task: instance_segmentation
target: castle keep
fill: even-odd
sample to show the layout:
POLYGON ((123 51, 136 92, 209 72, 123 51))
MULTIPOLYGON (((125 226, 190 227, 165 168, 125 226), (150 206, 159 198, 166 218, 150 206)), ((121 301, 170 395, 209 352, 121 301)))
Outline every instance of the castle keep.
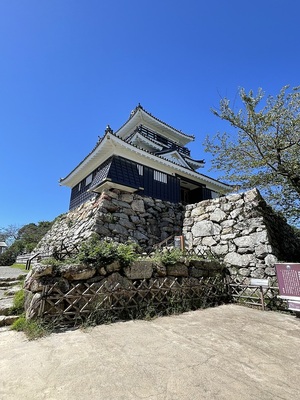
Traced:
POLYGON ((196 171, 204 165, 204 160, 196 160, 191 157, 190 151, 185 145, 194 140, 194 136, 183 133, 153 116, 138 105, 131 113, 129 119, 115 132, 108 126, 103 137, 99 139, 93 150, 64 178, 60 180, 60 184, 71 188, 70 209, 73 209, 96 195, 112 188, 127 192, 175 203, 191 204, 202 200, 214 198, 228 189, 228 186, 196 171))
POLYGON ((275 276, 274 264, 278 260, 296 260, 299 256, 299 242, 291 227, 268 207, 256 189, 244 194, 223 195, 228 186, 196 171, 203 165, 203 160, 194 160, 185 144, 193 140, 193 136, 181 132, 152 116, 139 105, 132 113, 123 126, 115 134, 108 126, 103 137, 97 143, 95 147, 75 169, 59 182, 71 188, 70 211, 57 219, 52 228, 41 241, 35 251, 42 255, 50 255, 63 244, 66 248, 77 247, 94 233, 98 234, 101 239, 110 238, 118 242, 134 241, 144 250, 151 251, 156 244, 175 235, 184 235, 186 248, 197 253, 211 253, 222 260, 233 274, 249 277, 275 276))

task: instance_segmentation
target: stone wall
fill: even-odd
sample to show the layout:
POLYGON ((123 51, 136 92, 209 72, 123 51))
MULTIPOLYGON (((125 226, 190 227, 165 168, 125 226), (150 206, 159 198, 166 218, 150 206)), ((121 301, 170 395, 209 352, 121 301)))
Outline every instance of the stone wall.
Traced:
POLYGON ((42 254, 51 255, 55 248, 61 248, 62 238, 64 246, 71 248, 75 244, 79 244, 96 232, 103 238, 109 237, 118 242, 125 242, 129 240, 136 242, 143 248, 147 250, 151 249, 153 245, 158 243, 171 235, 180 234, 182 225, 183 215, 183 206, 179 204, 172 204, 172 203, 128 193, 122 192, 118 190, 110 190, 101 194, 81 205, 77 208, 57 218, 51 229, 44 237, 34 251, 42 254))
POLYGON ((275 277, 274 265, 277 261, 300 262, 300 241, 286 220, 273 211, 265 202, 257 189, 240 194, 233 194, 184 207, 177 205, 115 190, 103 193, 72 211, 59 217, 35 250, 44 253, 50 253, 61 244, 62 238, 66 247, 81 243, 95 231, 103 238, 109 237, 118 242, 134 241, 146 249, 152 249, 153 245, 172 235, 184 235, 186 249, 197 254, 212 254, 217 261, 209 263, 198 259, 190 261, 186 259, 174 265, 165 265, 152 261, 138 261, 127 267, 122 267, 118 260, 108 265, 74 265, 54 267, 49 265, 35 265, 28 275, 25 284, 27 317, 32 318, 42 309, 49 313, 61 313, 65 307, 73 307, 73 300, 67 298, 74 295, 73 290, 89 291, 90 287, 103 289, 119 288, 134 290, 142 280, 146 280, 147 290, 153 283, 158 286, 175 282, 186 283, 188 287, 193 288, 201 283, 204 277, 215 274, 229 272, 232 278, 258 278, 275 277), (60 308, 54 307, 57 299, 60 308))
POLYGON ((111 303, 123 299, 120 303, 128 304, 129 296, 134 296, 133 306, 149 300, 159 304, 164 302, 167 296, 177 296, 180 302, 185 295, 188 300, 193 296, 200 299, 200 303, 204 305, 221 303, 228 300, 227 288, 224 282, 226 271, 222 265, 216 261, 196 260, 188 260, 183 258, 174 264, 166 265, 158 261, 150 260, 139 260, 123 267, 117 259, 108 265, 104 264, 91 265, 77 264, 57 266, 38 264, 34 266, 27 276, 24 284, 25 294, 25 305, 26 317, 30 319, 38 316, 54 318, 62 316, 64 319, 68 318, 74 322, 76 318, 83 316, 87 311, 91 311, 95 300, 111 295, 111 303), (150 296, 146 296, 148 292, 152 292, 150 296))
POLYGON ((42 254, 51 255, 55 248, 60 248, 62 240, 67 249, 79 244, 96 232, 103 238, 109 237, 118 242, 134 241, 147 251, 151 250, 153 246, 171 235, 184 235, 187 249, 193 250, 197 253, 204 252, 211 253, 222 260, 234 275, 259 278, 275 275, 274 263, 277 261, 300 262, 300 243, 291 227, 267 205, 257 190, 253 190, 240 194, 234 194, 185 206, 115 190, 104 192, 73 210, 57 218, 52 228, 45 236, 34 251, 42 254))
POLYGON ((231 274, 246 277, 262 278, 275 275, 274 262, 281 261, 300 261, 300 243, 291 227, 286 223, 285 219, 276 214, 265 202, 258 191, 254 189, 245 193, 231 195, 186 206, 185 217, 183 223, 183 231, 186 247, 197 252, 206 252, 211 253, 222 260, 229 269, 231 274))

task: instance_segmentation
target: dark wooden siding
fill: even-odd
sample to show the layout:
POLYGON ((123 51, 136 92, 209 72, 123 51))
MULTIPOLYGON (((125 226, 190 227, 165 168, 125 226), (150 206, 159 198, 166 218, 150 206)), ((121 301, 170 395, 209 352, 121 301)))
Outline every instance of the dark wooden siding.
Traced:
POLYGON ((137 167, 137 163, 134 162, 121 157, 114 157, 110 168, 107 177, 111 179, 111 181, 117 183, 137 189, 141 187, 141 182, 137 167))
POLYGON ((205 187, 204 186, 203 191, 202 200, 212 199, 212 191, 209 189, 205 187))
POLYGON ((91 192, 87 192, 88 188, 89 190, 90 185, 85 186, 85 178, 81 183, 80 181, 81 186, 79 190, 79 184, 72 188, 71 193, 70 205, 69 208, 70 210, 74 208, 87 201, 95 195, 95 194, 91 192))
MULTIPOLYGON (((86 177, 77 185, 73 187, 71 192, 70 209, 73 209, 91 198, 94 194, 92 191, 88 193, 88 189, 97 187, 102 181, 108 178, 112 182, 124 185, 138 190, 139 194, 175 203, 180 202, 180 177, 164 174, 165 182, 154 179, 155 170, 143 164, 143 174, 139 175, 137 163, 122 157, 114 156, 108 160, 92 172, 92 182, 86 184, 86 177)), ((161 173, 161 171, 156 172, 161 173)))
POLYGON ((144 166, 144 170, 143 179, 143 183, 144 191, 144 195, 171 202, 176 203, 180 202, 180 181, 177 177, 166 174, 167 178, 167 183, 158 181, 154 179, 154 169, 144 166))
POLYGON ((75 208, 81 204, 87 201, 96 194, 92 192, 88 192, 89 189, 94 186, 98 181, 106 176, 110 167, 111 161, 112 163, 112 158, 107 159, 102 165, 95 169, 92 173, 87 176, 80 182, 76 186, 72 188, 71 193, 70 204, 69 208, 70 210, 75 208), (88 184, 86 184, 86 180, 89 175, 92 175, 92 181, 88 184))
POLYGON ((71 190, 70 209, 73 209, 85 202, 95 195, 92 191, 88 193, 88 189, 97 187, 101 182, 108 178, 113 182, 138 189, 140 188, 141 184, 137 168, 137 164, 124 158, 115 156, 110 158, 107 160, 92 172, 92 181, 88 184, 86 184, 86 180, 89 175, 85 178, 71 190))

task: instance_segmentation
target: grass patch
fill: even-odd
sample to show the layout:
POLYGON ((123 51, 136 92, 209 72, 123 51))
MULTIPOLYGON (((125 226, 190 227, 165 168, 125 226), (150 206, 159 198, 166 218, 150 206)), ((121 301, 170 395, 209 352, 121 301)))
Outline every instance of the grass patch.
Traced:
POLYGON ((16 263, 10 266, 12 268, 19 269, 23 271, 26 271, 26 266, 27 265, 23 264, 16 263))
POLYGON ((50 334, 50 332, 47 328, 41 321, 37 320, 27 320, 25 316, 21 315, 11 326, 11 330, 14 330, 19 332, 21 331, 25 333, 26 337, 30 340, 34 340, 45 336, 49 334, 50 334))
POLYGON ((11 309, 10 310, 10 314, 15 315, 16 315, 20 314, 24 312, 25 292, 24 289, 22 289, 15 293, 13 301, 13 305, 11 309))

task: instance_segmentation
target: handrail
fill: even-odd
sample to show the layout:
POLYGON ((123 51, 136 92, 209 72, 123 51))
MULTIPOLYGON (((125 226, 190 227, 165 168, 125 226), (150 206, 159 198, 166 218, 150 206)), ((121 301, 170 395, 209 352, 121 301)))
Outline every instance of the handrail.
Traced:
POLYGON ((168 242, 172 239, 174 239, 175 235, 172 235, 168 237, 159 243, 156 244, 152 247, 156 248, 160 248, 164 245, 166 244, 166 246, 168 242))
POLYGON ((143 134, 150 139, 154 140, 159 143, 163 145, 165 147, 172 150, 173 149, 177 150, 178 152, 187 156, 190 156, 190 150, 187 148, 182 146, 155 132, 147 128, 142 125, 138 126, 134 133, 137 131, 143 134))
POLYGON ((28 270, 30 269, 31 261, 39 255, 41 253, 37 253, 31 257, 26 261, 26 265, 25 269, 28 270))

